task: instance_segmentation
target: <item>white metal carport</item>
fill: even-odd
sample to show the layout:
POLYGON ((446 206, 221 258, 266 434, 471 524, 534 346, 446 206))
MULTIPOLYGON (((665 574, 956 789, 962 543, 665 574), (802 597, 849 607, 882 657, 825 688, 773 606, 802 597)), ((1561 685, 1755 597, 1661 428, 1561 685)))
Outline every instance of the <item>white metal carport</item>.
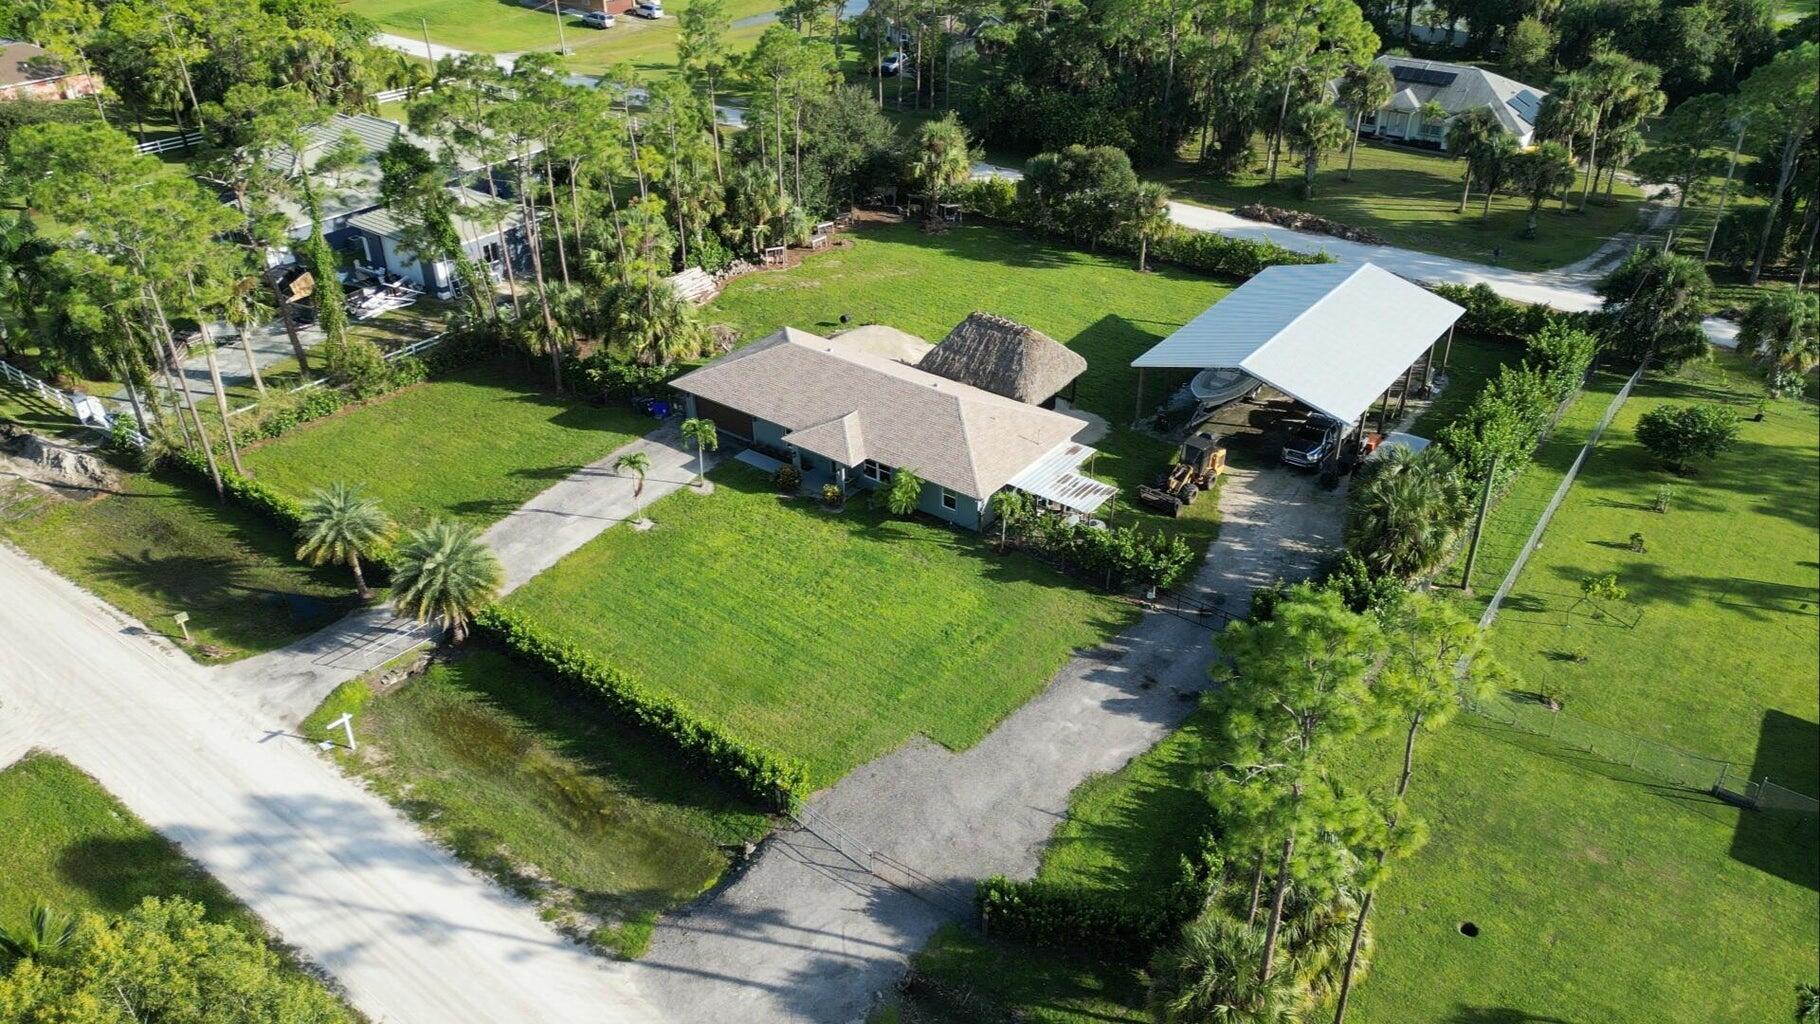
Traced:
POLYGON ((1080 467, 1097 454, 1096 449, 1070 440, 1058 445, 1008 481, 1007 486, 1083 514, 1091 514, 1118 492, 1114 486, 1093 479, 1080 471, 1080 467))
POLYGON ((1424 360, 1424 379, 1432 367, 1433 347, 1445 335, 1450 341, 1452 328, 1465 309, 1369 262, 1352 266, 1337 264, 1268 267, 1132 362, 1139 370, 1137 415, 1142 416, 1143 371, 1148 368, 1239 369, 1343 424, 1361 422, 1374 401, 1385 396, 1401 378, 1405 395, 1418 360, 1424 360))

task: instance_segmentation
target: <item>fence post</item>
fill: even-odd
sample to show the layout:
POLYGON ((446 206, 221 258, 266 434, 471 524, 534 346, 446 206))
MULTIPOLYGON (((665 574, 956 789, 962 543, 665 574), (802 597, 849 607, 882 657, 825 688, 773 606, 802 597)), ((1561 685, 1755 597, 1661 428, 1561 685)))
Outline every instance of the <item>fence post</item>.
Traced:
POLYGON ((1724 790, 1729 770, 1729 762, 1721 762, 1720 774, 1714 784, 1714 790, 1724 790))

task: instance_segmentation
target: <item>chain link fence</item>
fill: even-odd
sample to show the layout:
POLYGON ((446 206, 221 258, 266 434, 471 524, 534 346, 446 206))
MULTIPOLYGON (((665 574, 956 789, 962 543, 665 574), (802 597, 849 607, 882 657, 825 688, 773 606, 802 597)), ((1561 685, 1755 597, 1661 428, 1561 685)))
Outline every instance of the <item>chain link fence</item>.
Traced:
POLYGON ((1585 721, 1536 701, 1501 694, 1467 704, 1468 709, 1479 716, 1611 764, 1649 775, 1682 789, 1709 794, 1752 809, 1773 808, 1820 815, 1820 801, 1765 779, 1751 781, 1749 766, 1689 753, 1662 743, 1585 721))

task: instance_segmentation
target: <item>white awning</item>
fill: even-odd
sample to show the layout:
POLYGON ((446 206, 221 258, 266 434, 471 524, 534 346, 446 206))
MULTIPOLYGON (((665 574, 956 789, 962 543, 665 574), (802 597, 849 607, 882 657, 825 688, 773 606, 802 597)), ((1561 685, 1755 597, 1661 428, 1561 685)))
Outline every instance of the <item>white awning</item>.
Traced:
POLYGON ((1371 263, 1268 267, 1131 363, 1138 368, 1237 368, 1344 424, 1353 422, 1464 314, 1463 308, 1371 263))
POLYGON ((1071 441, 1060 444, 1011 479, 1008 486, 1084 514, 1091 513, 1117 494, 1117 488, 1089 477, 1079 471, 1079 467, 1096 453, 1094 448, 1071 441))

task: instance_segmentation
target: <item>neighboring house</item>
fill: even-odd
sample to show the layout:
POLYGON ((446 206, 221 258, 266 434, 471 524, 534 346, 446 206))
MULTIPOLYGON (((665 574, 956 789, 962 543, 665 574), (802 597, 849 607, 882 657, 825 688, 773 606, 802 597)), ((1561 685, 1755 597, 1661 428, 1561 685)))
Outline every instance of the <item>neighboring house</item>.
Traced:
MULTIPOLYGON (((453 296, 460 284, 454 263, 445 259, 425 265, 407 245, 407 229, 383 206, 350 216, 348 225, 352 239, 359 249, 361 264, 405 280, 418 288, 443 299, 453 296)), ((494 206, 491 197, 469 188, 456 187, 460 211, 454 223, 467 255, 496 280, 504 277, 504 259, 511 258, 514 267, 524 266, 528 258, 521 211, 516 204, 505 203, 496 221, 489 207, 494 206)))
POLYGON ((1362 132, 1378 137, 1428 144, 1444 149, 1447 123, 1468 110, 1487 109, 1523 147, 1532 142, 1536 118, 1546 92, 1477 67, 1389 55, 1378 57, 1376 63, 1389 69, 1394 79, 1394 93, 1383 107, 1363 118, 1362 132), (1432 100, 1448 114, 1443 120, 1423 121, 1419 109, 1432 100))
MULTIPOLYGON (((995 520, 991 497, 1008 488, 1025 491, 1056 510, 1089 515, 1117 491, 1080 471, 1097 452, 1073 439, 1087 424, 1083 420, 929 372, 878 350, 887 333, 868 328, 854 344, 786 328, 676 379, 689 415, 713 420, 721 434, 796 465, 812 489, 832 482, 846 492, 888 486, 895 472, 907 469, 923 481, 919 510, 962 527, 981 530, 995 520)), ((1041 391, 1055 380, 1055 373, 1003 373, 994 367, 994 378, 1041 391)), ((915 346, 896 345, 896 350, 914 355, 915 346)))
POLYGON ((55 101, 93 96, 101 90, 101 83, 98 77, 91 74, 72 74, 62 62, 43 48, 26 41, 0 40, 0 101, 22 99, 55 101))
MULTIPOLYGON (((301 151, 281 147, 268 158, 267 166, 296 182, 307 173, 325 238, 334 250, 351 254, 357 266, 386 271, 440 298, 451 298, 458 283, 452 262, 443 261, 424 267, 404 243, 405 231, 384 207, 380 192, 383 177, 378 158, 395 139, 404 138, 435 155, 441 144, 413 133, 398 122, 370 115, 337 113, 325 122, 306 128, 301 151)), ((456 226, 470 256, 499 278, 504 275, 503 259, 509 254, 518 268, 528 259, 523 233, 523 218, 513 205, 496 220, 486 208, 492 199, 475 187, 487 180, 487 167, 464 159, 450 183, 466 216, 458 217, 456 226)), ((276 204, 287 219, 287 232, 294 241, 307 238, 312 224, 301 194, 286 196, 276 204)), ((511 183, 501 177, 493 184, 503 199, 512 199, 511 183)), ((289 262, 290 254, 274 253, 276 262, 289 262)))

